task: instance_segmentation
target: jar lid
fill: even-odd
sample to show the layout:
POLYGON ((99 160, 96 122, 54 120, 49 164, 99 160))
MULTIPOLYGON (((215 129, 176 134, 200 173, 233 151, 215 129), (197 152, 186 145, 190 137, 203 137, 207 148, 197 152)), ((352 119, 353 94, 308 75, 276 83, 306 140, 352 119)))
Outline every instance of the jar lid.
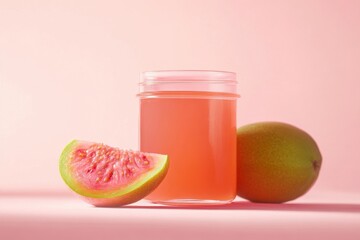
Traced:
POLYGON ((237 86, 236 73, 223 71, 199 70, 168 70, 164 71, 150 71, 142 73, 140 83, 139 82, 140 89, 139 93, 160 92, 168 91, 175 92, 182 92, 195 91, 233 94, 238 96, 237 86))

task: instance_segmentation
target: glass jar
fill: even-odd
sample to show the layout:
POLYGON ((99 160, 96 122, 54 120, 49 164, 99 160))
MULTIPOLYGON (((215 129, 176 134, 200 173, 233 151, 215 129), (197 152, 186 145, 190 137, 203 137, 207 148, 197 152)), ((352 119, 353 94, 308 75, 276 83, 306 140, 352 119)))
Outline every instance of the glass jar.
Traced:
POLYGON ((231 72, 215 71, 165 71, 143 72, 140 84, 140 91, 138 95, 140 102, 140 150, 144 152, 151 152, 169 155, 169 170, 164 180, 146 199, 156 203, 178 205, 205 204, 222 204, 229 203, 236 197, 236 102, 238 97, 237 88, 236 74, 231 72))

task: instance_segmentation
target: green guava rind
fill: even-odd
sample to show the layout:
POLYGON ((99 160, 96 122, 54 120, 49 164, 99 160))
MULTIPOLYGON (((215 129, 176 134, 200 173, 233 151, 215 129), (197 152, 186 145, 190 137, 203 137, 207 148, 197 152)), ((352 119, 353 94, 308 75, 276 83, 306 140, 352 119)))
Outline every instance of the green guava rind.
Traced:
POLYGON ((237 195, 253 202, 268 203, 280 203, 293 200, 307 193, 317 180, 322 162, 322 157, 319 149, 313 138, 306 132, 290 124, 279 122, 259 122, 239 127, 237 133, 237 195))
POLYGON ((151 156, 156 159, 154 165, 150 170, 144 173, 132 182, 125 186, 118 189, 106 190, 94 190, 85 187, 74 178, 69 162, 71 161, 72 152, 76 150, 80 146, 92 145, 92 142, 73 140, 65 147, 60 157, 59 167, 61 176, 65 183, 75 192, 81 196, 86 201, 96 206, 108 207, 126 205, 140 200, 154 190, 162 181, 165 177, 167 172, 169 163, 167 155, 148 153, 144 153, 151 156))

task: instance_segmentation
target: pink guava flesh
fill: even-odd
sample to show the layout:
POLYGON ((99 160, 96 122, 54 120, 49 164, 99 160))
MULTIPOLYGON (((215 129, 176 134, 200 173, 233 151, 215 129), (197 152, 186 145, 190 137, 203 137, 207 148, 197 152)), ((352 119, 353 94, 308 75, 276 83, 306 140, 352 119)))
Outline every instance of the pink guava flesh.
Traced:
POLYGON ((78 148, 73 153, 72 160, 69 164, 72 169, 76 174, 75 176, 76 180, 86 187, 95 190, 109 190, 124 186, 143 173, 151 169, 153 166, 154 161, 151 161, 151 155, 147 156, 143 153, 135 151, 118 149, 102 144, 91 144, 93 145, 78 148))
POLYGON ((135 202, 146 196, 158 186, 166 175, 168 168, 168 159, 167 155, 152 153, 145 153, 137 151, 125 150, 101 144, 84 141, 74 140, 67 145, 60 156, 60 174, 67 185, 75 192, 88 202, 96 206, 102 206, 106 207, 119 206, 135 202))

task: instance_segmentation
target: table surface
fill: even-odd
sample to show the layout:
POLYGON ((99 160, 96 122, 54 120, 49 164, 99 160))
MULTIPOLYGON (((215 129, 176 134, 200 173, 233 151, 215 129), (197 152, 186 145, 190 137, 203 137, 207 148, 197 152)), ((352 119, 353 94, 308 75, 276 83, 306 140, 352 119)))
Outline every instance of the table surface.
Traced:
POLYGON ((83 202, 74 195, 66 193, 30 193, 19 192, 17 193, 0 193, 0 239, 73 239, 77 238, 90 239, 213 239, 323 239, 360 239, 360 193, 317 192, 311 193, 297 200, 284 204, 254 204, 238 198, 231 204, 222 206, 186 207, 179 208, 175 207, 156 205, 143 201, 119 208, 95 208, 83 202))

